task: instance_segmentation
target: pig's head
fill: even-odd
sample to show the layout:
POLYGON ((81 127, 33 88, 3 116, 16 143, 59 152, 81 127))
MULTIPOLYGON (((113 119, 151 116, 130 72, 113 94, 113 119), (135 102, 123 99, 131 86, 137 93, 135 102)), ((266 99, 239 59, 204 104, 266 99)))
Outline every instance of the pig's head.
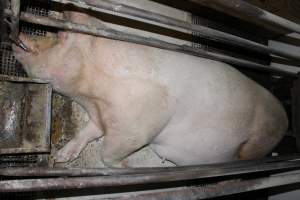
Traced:
POLYGON ((58 41, 57 37, 48 37, 34 36, 30 36, 22 34, 20 34, 19 38, 24 44, 28 49, 28 51, 26 51, 19 47, 13 44, 12 48, 13 48, 14 55, 18 61, 22 64, 25 70, 28 74, 30 77, 39 78, 46 78, 48 79, 45 65, 47 65, 46 55, 45 57, 44 55, 48 53, 48 51, 52 49, 52 47, 56 45, 58 41))
POLYGON ((20 41, 27 47, 29 51, 26 51, 15 45, 13 45, 14 54, 17 59, 23 66, 28 75, 33 78, 37 78, 49 80, 55 90, 61 93, 65 94, 76 89, 73 83, 82 79, 78 78, 83 76, 82 70, 86 65, 89 66, 86 62, 88 62, 90 53, 88 51, 92 49, 91 44, 93 44, 92 37, 83 34, 64 32, 59 32, 57 37, 49 37, 29 36, 21 34, 19 37, 20 41))

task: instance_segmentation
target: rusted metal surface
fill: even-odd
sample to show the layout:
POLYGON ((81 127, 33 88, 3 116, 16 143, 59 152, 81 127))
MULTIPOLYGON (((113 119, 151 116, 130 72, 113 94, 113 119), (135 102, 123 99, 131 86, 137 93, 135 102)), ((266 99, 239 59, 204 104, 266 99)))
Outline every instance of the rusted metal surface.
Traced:
MULTIPOLYGON (((1 41, 6 41, 8 40, 7 23, 5 21, 4 13, 4 9, 7 8, 7 4, 8 4, 7 0, 4 0, 0 1, 0 29, 2 33, 0 35, 0 41, 3 42, 1 41)), ((0 47, 1 50, 1 46, 0 47)), ((0 44, 1 45, 1 42, 0 44)))
MULTIPOLYGON (((113 39, 141 44, 168 50, 180 52, 192 55, 206 58, 240 66, 240 67, 244 67, 257 69, 267 71, 271 71, 295 77, 296 75, 295 73, 286 71, 270 66, 260 64, 250 61, 226 55, 220 53, 212 52, 197 48, 185 45, 179 45, 163 41, 158 39, 150 38, 145 37, 119 31, 109 28, 102 26, 103 27, 98 27, 80 24, 75 23, 65 20, 52 19, 47 17, 38 16, 28 13, 21 13, 21 19, 27 22, 68 30, 88 34, 96 36, 101 36, 106 38, 113 39)), ((6 15, 10 15, 11 14, 9 10, 5 10, 6 15)))
POLYGON ((20 8, 20 0, 11 0, 11 8, 12 12, 10 25, 11 31, 10 38, 15 41, 18 37, 19 31, 19 24, 20 8))
POLYGON ((159 183, 168 183, 182 181, 198 180, 203 179, 221 177, 229 177, 235 175, 240 175, 251 174, 261 172, 269 172, 284 171, 300 169, 300 161, 287 161, 259 164, 257 163, 239 166, 239 163, 230 165, 225 165, 225 167, 219 166, 213 166, 207 167, 197 166, 186 168, 177 168, 177 167, 170 169, 151 172, 147 172, 147 170, 137 172, 132 169, 133 174, 126 174, 102 176, 82 177, 47 178, 27 179, 0 181, 0 192, 12 192, 41 191, 50 190, 73 189, 108 187, 112 187, 133 185, 159 183))
POLYGON ((19 30, 19 26, 20 8, 21 4, 20 0, 11 0, 11 8, 12 14, 10 17, 10 23, 8 20, 7 22, 10 26, 10 38, 13 43, 14 41, 14 43, 25 51, 29 51, 29 50, 23 42, 18 38, 19 30))
POLYGON ((0 120, 0 154, 34 153, 41 152, 50 152, 50 131, 51 97, 52 87, 44 81, 40 80, 21 77, 12 77, 1 75, 0 78, 0 105, 1 109, 0 120))
POLYGON ((284 57, 293 59, 300 60, 300 56, 295 53, 285 51, 267 46, 233 35, 203 26, 189 23, 184 21, 179 20, 146 10, 141 9, 122 4, 107 0, 98 1, 92 0, 53 0, 53 1, 66 4, 71 4, 78 7, 83 8, 94 11, 99 11, 101 12, 106 11, 110 11, 114 13, 119 13, 127 15, 144 20, 149 20, 153 22, 184 29, 193 32, 191 31, 197 32, 197 34, 205 38, 228 44, 245 48, 256 52, 260 52, 278 55, 284 57))

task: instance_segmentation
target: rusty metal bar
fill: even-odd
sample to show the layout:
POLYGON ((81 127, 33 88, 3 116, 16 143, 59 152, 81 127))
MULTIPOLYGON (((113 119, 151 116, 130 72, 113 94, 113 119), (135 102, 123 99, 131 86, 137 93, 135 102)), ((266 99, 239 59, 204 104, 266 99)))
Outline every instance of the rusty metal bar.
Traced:
POLYGON ((11 31, 10 38, 15 41, 17 39, 19 32, 19 25, 20 9, 20 0, 11 0, 11 20, 10 25, 11 31))
POLYGON ((65 4, 71 4, 77 7, 99 12, 108 11, 116 13, 120 13, 144 20, 144 19, 149 20, 153 22, 175 27, 184 29, 190 31, 196 32, 203 37, 218 41, 223 43, 242 47, 254 51, 259 52, 263 52, 297 60, 300 60, 300 55, 292 52, 288 52, 278 49, 260 44, 240 37, 223 32, 209 28, 204 26, 192 24, 184 21, 179 20, 163 15, 146 10, 129 6, 124 4, 118 3, 108 0, 97 1, 93 0, 51 0, 53 1, 65 4))
POLYGON ((176 172, 176 168, 172 171, 138 174, 117 175, 109 176, 84 177, 66 178, 46 178, 32 179, 14 180, 0 181, 0 192, 15 192, 38 191, 52 190, 71 189, 96 188, 97 187, 112 187, 130 185, 173 182, 178 181, 195 180, 207 178, 224 177, 261 172, 269 172, 293 170, 300 169, 300 161, 288 161, 286 162, 281 162, 258 164, 252 166, 230 167, 224 168, 206 169, 200 170, 202 169, 178 170, 176 172))
MULTIPOLYGON (((22 11, 20 18, 21 20, 32 23, 63 29, 76 32, 88 34, 96 36, 101 36, 106 38, 113 39, 135 43, 159 48, 169 50, 206 58, 244 67, 245 67, 267 71, 271 71, 291 76, 296 77, 296 73, 294 73, 278 69, 274 67, 264 65, 230 56, 197 48, 185 45, 179 45, 171 43, 166 42, 161 40, 149 37, 145 37, 119 31, 109 28, 102 26, 103 27, 98 27, 80 24, 74 23, 69 21, 34 15, 29 13, 23 13, 22 11)), ((10 15, 12 13, 8 10, 5 10, 6 15, 10 15)))
POLYGON ((187 1, 192 2, 202 6, 208 7, 210 8, 227 14, 247 21, 252 21, 253 23, 254 19, 257 23, 264 22, 271 25, 275 25, 288 30, 292 32, 300 33, 300 25, 298 24, 278 16, 257 7, 250 4, 245 1, 241 0, 189 0, 187 1))
POLYGON ((146 199, 157 200, 167 200, 171 199, 176 200, 193 200, 204 199, 229 195, 265 189, 275 187, 298 183, 300 183, 300 173, 295 173, 293 174, 276 176, 272 177, 268 177, 246 180, 231 180, 223 181, 216 183, 212 183, 201 186, 197 186, 183 187, 155 190, 136 192, 127 193, 118 195, 114 197, 106 197, 100 199, 104 200, 142 200, 146 199))
POLYGON ((295 159, 300 159, 299 153, 287 156, 282 156, 266 158, 254 160, 237 161, 225 163, 208 164, 204 165, 194 166, 169 167, 143 168, 43 168, 40 167, 36 168, 6 168, 0 170, 0 176, 15 177, 75 177, 98 176, 126 175, 133 174, 138 174, 155 173, 166 172, 191 171, 199 171, 197 172, 208 170, 223 170, 229 168, 236 168, 256 166, 258 165, 275 163, 280 162, 291 161, 295 159))

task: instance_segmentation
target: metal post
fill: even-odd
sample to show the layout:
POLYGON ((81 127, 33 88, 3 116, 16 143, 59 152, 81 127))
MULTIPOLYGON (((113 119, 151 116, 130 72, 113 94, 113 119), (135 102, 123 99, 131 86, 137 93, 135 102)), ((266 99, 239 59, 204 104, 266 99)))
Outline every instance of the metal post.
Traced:
POLYGON ((17 39, 19 32, 19 25, 20 9, 20 0, 11 0, 11 26, 10 24, 11 31, 10 38, 15 41, 17 39))

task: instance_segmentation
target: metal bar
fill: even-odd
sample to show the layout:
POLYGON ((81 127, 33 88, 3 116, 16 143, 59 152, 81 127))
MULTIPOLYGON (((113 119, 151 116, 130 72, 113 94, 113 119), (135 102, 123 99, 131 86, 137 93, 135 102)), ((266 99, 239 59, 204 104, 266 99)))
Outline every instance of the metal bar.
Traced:
POLYGON ((272 62, 278 64, 293 66, 300 67, 300 63, 299 61, 295 61, 289 60, 283 58, 277 57, 271 57, 272 62))
POLYGON ((94 188, 99 187, 110 187, 130 185, 171 182, 177 181, 194 180, 199 179, 221 177, 254 173, 261 172, 267 172, 282 171, 300 169, 300 161, 290 161, 286 162, 279 162, 263 164, 258 164, 254 166, 230 167, 222 169, 217 168, 214 170, 210 169, 202 170, 190 170, 176 171, 152 173, 140 174, 121 175, 109 176, 87 177, 65 178, 55 178, 12 180, 0 181, 0 192, 16 192, 39 191, 51 190, 72 189, 94 188))
POLYGON ((11 18, 11 22, 10 26, 11 30, 10 38, 15 41, 17 39, 19 32, 19 24, 20 8, 20 0, 11 0, 11 12, 12 10, 11 18))
POLYGON ((300 33, 300 25, 298 24, 278 16, 257 7, 250 4, 245 1, 241 0, 189 0, 187 1, 192 2, 202 6, 208 7, 213 9, 227 14, 241 19, 249 21, 254 19, 259 22, 260 21, 265 22, 272 25, 276 25, 285 29, 289 30, 293 32, 300 33))
POLYGON ((114 197, 106 197, 102 198, 99 195, 99 199, 116 200, 114 199, 123 200, 142 200, 146 199, 157 200, 167 200, 171 199, 176 200, 191 200, 204 199, 229 195, 253 191, 275 187, 298 183, 300 182, 300 173, 295 173, 293 174, 261 178, 246 180, 230 180, 207 184, 200 186, 182 187, 166 189, 145 191, 130 193, 120 194, 114 197))
POLYGON ((151 173, 168 172, 187 171, 219 170, 223 169, 232 168, 255 166, 264 164, 268 164, 276 162, 280 162, 289 161, 296 159, 300 159, 299 153, 294 155, 274 157, 254 160, 237 161, 225 163, 221 163, 201 165, 197 166, 171 167, 141 168, 78 168, 40 168, 42 167, 34 168, 6 168, 0 170, 0 176, 19 177, 74 177, 97 176, 108 176, 117 175, 140 174, 151 173))
POLYGON ((199 25, 192 24, 184 21, 179 20, 163 15, 149 11, 137 8, 107 0, 98 1, 92 0, 51 0, 53 1, 65 4, 71 4, 77 7, 83 8, 94 11, 103 12, 103 10, 110 11, 115 13, 119 13, 131 16, 132 17, 149 20, 153 22, 167 25, 187 30, 196 32, 203 37, 218 41, 223 43, 242 47, 254 51, 259 52, 263 52, 280 56, 292 59, 300 60, 300 55, 291 52, 287 52, 282 50, 260 44, 240 37, 223 32, 206 27, 199 25))
POLYGON ((0 31, 1 29, 0 40, 3 41, 7 41, 8 39, 7 24, 5 24, 4 9, 7 8, 7 4, 8 4, 7 0, 3 0, 1 1, 0 2, 0 31))
MULTIPOLYGON (((179 45, 171 43, 166 42, 161 40, 149 37, 145 37, 119 31, 109 28, 102 26, 103 27, 98 27, 80 24, 74 23, 69 21, 34 15, 29 13, 23 13, 22 11, 20 18, 21 20, 32 23, 49 26, 76 32, 88 34, 96 36, 101 36, 106 38, 124 41, 145 45, 168 50, 184 53, 200 57, 202 57, 227 63, 244 67, 262 70, 267 71, 271 71, 295 77, 298 74, 278 69, 272 66, 268 66, 245 60, 214 52, 207 51, 202 49, 194 48, 190 46, 184 45, 179 45)), ((5 10, 6 15, 10 15, 12 13, 8 10, 5 10)))

